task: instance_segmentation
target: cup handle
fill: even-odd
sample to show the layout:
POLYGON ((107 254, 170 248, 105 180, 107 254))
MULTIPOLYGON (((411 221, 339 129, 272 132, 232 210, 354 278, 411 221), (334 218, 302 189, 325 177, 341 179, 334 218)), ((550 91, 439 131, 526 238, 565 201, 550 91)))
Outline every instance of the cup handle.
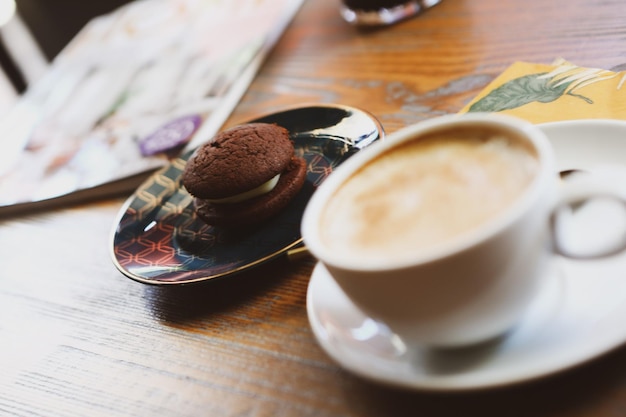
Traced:
POLYGON ((557 254, 574 259, 595 259, 614 255, 626 250, 626 178, 608 177, 596 176, 592 174, 580 174, 570 180, 563 181, 561 185, 561 192, 556 201, 550 217, 550 226, 553 244, 553 249, 557 254), (584 210, 584 205, 596 203, 596 212, 589 212, 579 216, 584 218, 576 220, 577 212, 584 210), (592 243, 585 242, 591 235, 596 235, 592 243), (617 224, 608 224, 613 220, 618 220, 617 224), (598 230, 601 225, 603 230, 598 230), (608 212, 612 215, 607 217, 608 212))

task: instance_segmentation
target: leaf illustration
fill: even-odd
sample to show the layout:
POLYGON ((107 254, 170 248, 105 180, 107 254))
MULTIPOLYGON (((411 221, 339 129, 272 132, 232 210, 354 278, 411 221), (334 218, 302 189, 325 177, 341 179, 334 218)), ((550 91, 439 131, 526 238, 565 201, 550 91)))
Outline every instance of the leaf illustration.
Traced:
MULTIPOLYGON (((509 81, 495 89, 470 107, 469 112, 495 112, 513 109, 534 102, 548 103, 557 99, 566 93, 567 89, 573 81, 564 82, 555 84, 551 78, 545 77, 546 73, 540 73, 526 75, 509 81)), ((571 94, 588 102, 592 102, 587 98, 582 96, 571 94)))

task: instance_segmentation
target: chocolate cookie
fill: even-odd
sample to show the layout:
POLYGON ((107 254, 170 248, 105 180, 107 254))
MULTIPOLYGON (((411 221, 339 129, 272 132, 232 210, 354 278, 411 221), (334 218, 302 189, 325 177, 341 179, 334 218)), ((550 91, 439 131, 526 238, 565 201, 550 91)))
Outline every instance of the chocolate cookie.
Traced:
POLYGON ((182 179, 184 187, 195 197, 194 202, 198 216, 211 225, 239 228, 263 221, 281 211, 302 187, 306 178, 307 163, 301 158, 294 156, 294 149, 287 130, 277 125, 260 123, 252 123, 235 127, 220 133, 211 141, 199 148, 186 165, 182 179))
POLYGON ((216 226, 233 227, 247 226, 264 221, 283 209, 302 187, 306 178, 306 162, 301 158, 293 157, 285 172, 283 172, 277 184, 270 192, 243 202, 230 204, 215 204, 202 199, 196 198, 194 202, 198 216, 208 223, 216 226))
POLYGON ((200 147, 195 154, 188 162, 183 175, 183 185, 193 196, 205 199, 220 199, 248 191, 263 184, 282 172, 288 164, 294 153, 294 148, 286 129, 278 125, 261 123, 252 123, 233 127, 220 133, 211 141, 200 147))

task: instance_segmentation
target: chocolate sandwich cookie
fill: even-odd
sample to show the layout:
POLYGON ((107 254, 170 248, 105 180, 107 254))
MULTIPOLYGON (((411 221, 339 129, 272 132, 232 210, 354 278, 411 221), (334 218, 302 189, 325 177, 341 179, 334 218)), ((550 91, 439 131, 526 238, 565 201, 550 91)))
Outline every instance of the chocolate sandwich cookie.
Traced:
POLYGON ((195 197, 194 202, 198 216, 210 225, 230 227, 242 227, 263 221, 282 210, 302 187, 306 178, 306 162, 301 158, 295 156, 293 144, 286 129, 277 125, 261 123, 252 123, 234 127, 220 133, 211 141, 200 147, 189 160, 183 173, 182 182, 189 193, 195 197))

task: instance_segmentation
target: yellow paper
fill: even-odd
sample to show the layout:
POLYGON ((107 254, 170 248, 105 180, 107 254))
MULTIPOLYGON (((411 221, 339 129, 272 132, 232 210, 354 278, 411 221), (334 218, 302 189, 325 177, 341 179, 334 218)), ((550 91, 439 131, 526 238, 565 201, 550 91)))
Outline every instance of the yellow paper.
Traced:
POLYGON ((535 123, 579 119, 626 119, 626 72, 614 72, 601 69, 580 67, 565 61, 552 65, 517 62, 512 65, 492 82, 460 112, 497 112, 516 116, 535 123))

